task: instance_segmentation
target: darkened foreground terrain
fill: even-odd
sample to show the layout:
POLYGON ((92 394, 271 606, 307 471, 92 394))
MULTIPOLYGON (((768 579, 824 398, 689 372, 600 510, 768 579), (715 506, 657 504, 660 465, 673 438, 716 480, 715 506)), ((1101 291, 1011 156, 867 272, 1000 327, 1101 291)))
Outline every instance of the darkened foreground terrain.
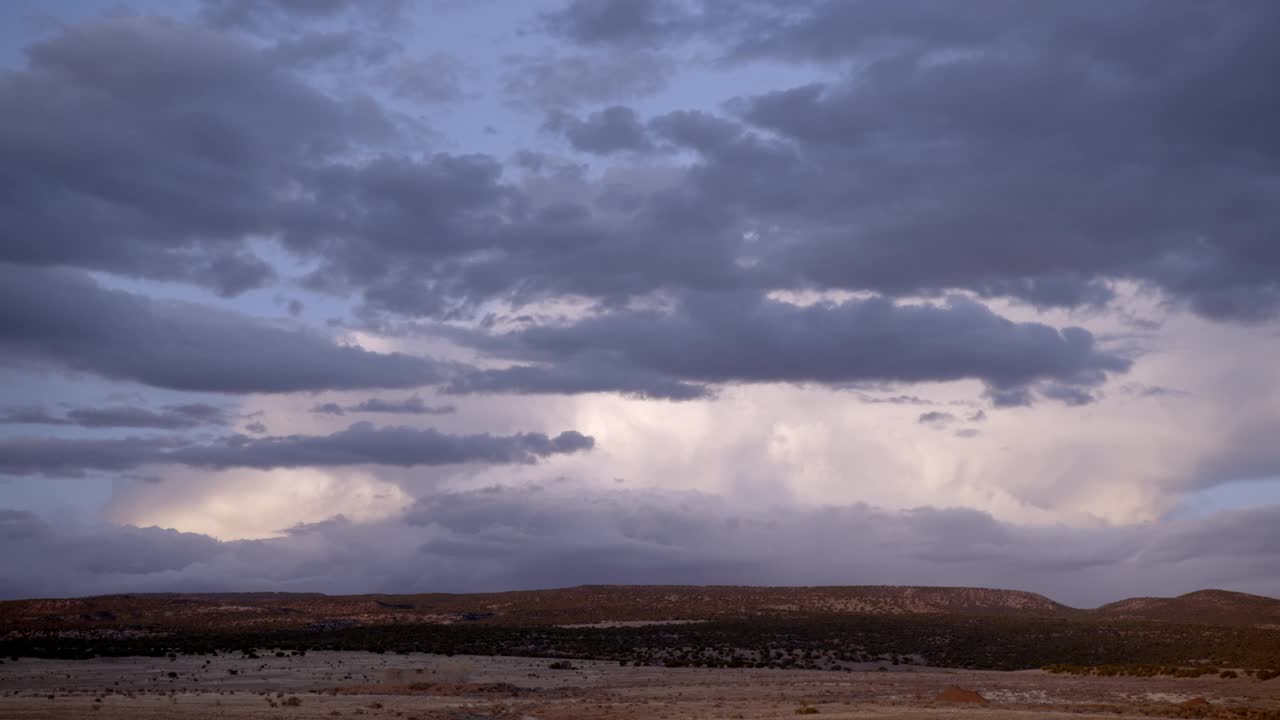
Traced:
POLYGON ((1269 681, 1280 667, 1280 600, 1236 593, 1205 591, 1170 599, 1149 598, 1122 601, 1093 610, 1073 609, 1032 593, 968 588, 851 587, 843 588, 661 587, 607 586, 475 595, 329 596, 314 594, 220 594, 115 596, 62 600, 29 600, 0 603, 0 657, 77 659, 110 656, 296 657, 320 651, 370 651, 376 653, 505 656, 602 660, 625 666, 802 669, 837 671, 873 670, 922 666, 1006 670, 1050 668, 1059 674, 1200 676, 1233 674, 1241 681, 1269 681))
POLYGON ((0 665, 0 716, 8 720, 91 718, 98 720, 199 720, 312 719, 359 716, 364 720, 650 720, 791 718, 800 715, 851 719, 996 718, 1003 719, 1152 717, 1280 720, 1280 683, 1246 678, 1086 677, 1031 671, 1011 672, 931 670, 901 665, 886 671, 836 673, 804 670, 637 667, 599 661, 554 661, 528 658, 315 652, 300 655, 248 657, 243 655, 107 658, 79 661, 25 659, 0 665))

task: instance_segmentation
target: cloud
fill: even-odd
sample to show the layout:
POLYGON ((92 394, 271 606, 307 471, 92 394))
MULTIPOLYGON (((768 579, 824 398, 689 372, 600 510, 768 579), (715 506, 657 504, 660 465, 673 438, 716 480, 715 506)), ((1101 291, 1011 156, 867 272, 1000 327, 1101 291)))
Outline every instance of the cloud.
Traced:
POLYGON ((311 21, 331 20, 344 15, 384 26, 395 23, 400 17, 405 0, 201 0, 201 16, 205 22, 215 27, 268 32, 311 21))
POLYGON ((640 152, 650 150, 653 146, 644 127, 633 110, 623 106, 613 106, 591 114, 585 121, 564 112, 551 113, 543 128, 565 135, 574 149, 583 152, 603 155, 625 151, 640 152))
MULTIPOLYGON (((690 385, 756 382, 782 382, 834 384, 867 381, 912 382, 979 379, 999 393, 1017 392, 1043 380, 1067 387, 1089 387, 1101 383, 1108 374, 1128 371, 1131 361, 1098 348, 1091 333, 1079 327, 1058 329, 1039 323, 1013 323, 974 301, 954 297, 943 304, 903 305, 881 298, 802 306, 756 297, 691 296, 671 311, 617 311, 561 326, 537 326, 497 336, 473 336, 470 342, 491 352, 525 362, 546 364, 483 371, 456 381, 449 389, 453 392, 529 388, 533 391, 568 372, 584 375, 581 388, 601 387, 601 377, 614 377, 622 369, 690 385)), ((564 392, 568 383, 556 383, 564 392)))
POLYGON ((44 409, 37 407, 8 408, 0 411, 0 424, 73 425, 88 428, 126 428, 187 429, 208 425, 225 425, 228 421, 225 411, 219 407, 203 403, 187 403, 166 406, 158 410, 135 406, 73 407, 65 411, 62 417, 53 416, 44 409))
POLYGON ((0 354, 12 362, 50 364, 118 380, 128 380, 159 388, 224 393, 279 392, 332 389, 410 387, 441 381, 444 368, 429 360, 398 354, 381 354, 338 344, 313 331, 278 326, 237 314, 185 303, 151 300, 147 296, 103 288, 86 275, 70 271, 24 269, 0 263, 0 323, 7 329, 0 341, 0 354))
POLYGON ((796 154, 792 169, 822 184, 858 224, 839 219, 836 207, 815 196, 804 212, 826 216, 813 233, 824 237, 792 256, 803 274, 825 284, 900 292, 963 286, 985 293, 1020 297, 1038 305, 1079 305, 1106 301, 1108 278, 1136 279, 1150 284, 1207 317, 1251 321, 1275 316, 1280 309, 1280 283, 1260 269, 1280 262, 1273 246, 1252 241, 1280 226, 1280 216, 1263 198, 1264 170, 1247 158, 1275 156, 1275 139, 1260 130, 1275 113, 1275 89, 1262 86, 1250 70, 1276 58, 1277 50, 1262 28, 1277 20, 1275 7, 1239 5, 1219 14, 1197 3, 1121 4, 1104 13, 1081 14, 1066 6, 1044 14, 992 5, 967 12, 917 13, 895 5, 833 2, 809 6, 790 22, 771 24, 749 43, 753 53, 800 60, 821 60, 866 52, 871 59, 840 82, 812 84, 744 99, 739 109, 745 122, 787 138, 796 154), (895 210, 876 212, 890 198, 906 198, 895 210), (878 180, 873 186, 858 182, 872 166, 878 180), (903 152, 908 147, 934 148, 926 153, 903 152))
MULTIPOLYGON (((395 122, 372 99, 325 95, 259 47, 210 29, 151 19, 123 18, 77 26, 30 48, 28 65, 0 84, 0 100, 22 111, 6 125, 8 146, 28 148, 8 163, 11 204, 0 210, 19 242, 5 245, 12 263, 77 266, 199 283, 230 295, 271 282, 274 269, 254 254, 248 238, 277 237, 288 253, 315 263, 311 288, 361 293, 371 310, 437 317, 465 317, 490 299, 527 303, 571 294, 617 302, 666 291, 823 288, 935 297, 957 289, 1049 307, 1100 307, 1115 301, 1116 282, 1142 282, 1212 318, 1260 321, 1280 311, 1273 244, 1255 242, 1280 224, 1270 201, 1270 176, 1247 158, 1270 157, 1268 86, 1249 84, 1275 48, 1264 32, 1271 10, 1247 4, 1212 15, 1179 2, 1155 32, 1141 14, 1122 9, 1080 18, 1074 10, 914 14, 864 3, 821 3, 794 8, 786 19, 760 4, 746 6, 741 22, 713 3, 687 13, 674 3, 573 3, 542 18, 550 31, 584 44, 633 51, 692 28, 750 34, 757 57, 790 58, 781 48, 820 48, 811 33, 828 32, 848 51, 871 54, 840 77, 737 98, 724 118, 691 108, 641 122, 635 111, 618 104, 582 120, 559 114, 555 124, 581 148, 595 153, 642 148, 649 133, 694 152, 692 162, 667 166, 662 183, 640 183, 642 168, 513 184, 500 160, 481 154, 416 156, 396 144, 395 122), (553 180, 573 203, 543 198, 553 180), (1199 18, 1221 32, 1202 34, 1199 18), (1174 53, 1194 38, 1195 52, 1174 53), (192 125, 191 106, 207 124, 192 125)), ((592 92, 591 101, 615 102, 644 63, 613 61, 609 50, 575 59, 565 86, 592 92)), ((315 9, 326 16, 346 5, 315 9)))
POLYGON ((552 437, 539 433, 522 433, 503 437, 488 434, 452 435, 433 430, 404 427, 380 427, 361 422, 329 435, 311 436, 301 435, 257 437, 236 434, 205 443, 154 437, 134 437, 105 440, 91 440, 48 437, 13 437, 0 439, 0 474, 60 477, 80 477, 91 471, 118 472, 155 464, 170 464, 204 468, 257 468, 339 467, 365 464, 406 467, 478 463, 503 464, 530 464, 553 455, 587 451, 594 447, 594 438, 569 430, 552 437))
POLYGON ((541 18, 546 30, 583 45, 624 45, 647 46, 655 45, 670 38, 673 32, 685 24, 687 15, 678 4, 669 0, 572 0, 561 9, 543 14, 541 18))
POLYGON ((643 490, 600 490, 571 483, 434 493, 423 498, 404 515, 363 524, 341 518, 300 526, 278 539, 218 543, 204 536, 147 528, 110 527, 54 530, 26 512, 0 512, 0 532, 11 550, 0 561, 0 594, 9 597, 157 590, 316 590, 328 592, 454 592, 609 583, 793 584, 797 585, 910 584, 925 576, 938 584, 1026 588, 1076 605, 1092 605, 1136 594, 1175 594, 1213 585, 1276 595, 1280 590, 1273 575, 1259 570, 1277 559, 1274 543, 1260 542, 1279 519, 1277 507, 1222 513, 1207 518, 1150 525, 1074 529, 1006 524, 974 510, 927 508, 894 512, 858 505, 744 511, 719 496, 643 490), (22 563, 21 557, 47 557, 48 563, 22 563))
POLYGON ((315 406, 311 409, 312 413, 336 415, 343 415, 348 412, 355 413, 392 413, 426 415, 444 415, 456 412, 456 407, 452 405, 428 406, 417 394, 403 399, 397 400, 373 397, 352 405, 343 406, 336 403, 323 403, 315 406))
POLYGON ((0 439, 0 475, 59 477, 82 477, 91 472, 105 472, 112 473, 132 470, 149 463, 155 462, 167 451, 179 446, 182 442, 176 439, 155 437, 132 437, 108 439, 93 439, 17 436, 0 439))
MULTIPOLYGON (((1265 29, 1278 19, 1272 6, 1241 4, 1216 12, 1197 2, 1125 2, 1096 13, 1065 6, 1041 13, 999 2, 963 10, 835 0, 809 3, 571 3, 544 18, 548 31, 586 47, 651 47, 672 50, 692 36, 722 51, 722 68, 742 71, 756 61, 823 64, 840 78, 756 93, 728 103, 739 121, 719 120, 717 131, 681 141, 703 157, 689 172, 709 204, 736 208, 777 233, 765 262, 816 285, 903 295, 965 288, 989 297, 1014 297, 1040 307, 1097 307, 1113 301, 1115 280, 1138 280, 1211 319, 1257 322, 1280 315, 1276 246, 1255 239, 1275 234, 1280 218, 1269 199, 1269 159, 1276 155, 1275 137, 1264 130, 1275 117, 1276 92, 1251 70, 1280 59, 1265 29)), ((653 120, 657 131, 666 123, 710 118, 695 109, 653 120)))
POLYGON ((919 415, 917 421, 919 424, 928 425, 935 427, 941 427, 953 422, 957 419, 955 415, 951 413, 938 411, 931 411, 919 415))
POLYGON ((552 108, 561 108, 586 103, 617 101, 655 95, 667 87, 675 73, 675 66, 660 55, 642 51, 630 51, 605 54, 540 57, 536 56, 515 56, 508 59, 509 68, 505 76, 504 91, 509 98, 517 103, 552 108))
POLYGON ((0 203, 0 218, 13 241, 0 244, 0 260, 38 266, 70 265, 151 278, 193 282, 231 296, 268 283, 275 271, 248 248, 249 237, 268 237, 313 221, 314 209, 282 192, 311 168, 351 148, 394 135, 390 121, 369 101, 340 102, 311 88, 252 44, 202 28, 155 18, 121 17, 69 27, 60 34, 27 48, 28 67, 7 74, 0 83, 0 104, 13 109, 0 132, 0 143, 7 149, 0 180, 8 189, 0 203))
POLYGON ((359 32, 348 30, 331 32, 321 31, 308 31, 279 40, 266 51, 267 58, 287 66, 309 68, 324 68, 357 69, 363 66, 384 64, 399 50, 393 45, 378 42, 359 32))
POLYGON ((436 103, 457 101, 463 97, 462 64, 456 57, 444 54, 436 54, 429 57, 403 60, 385 71, 381 76, 382 80, 398 98, 436 103))

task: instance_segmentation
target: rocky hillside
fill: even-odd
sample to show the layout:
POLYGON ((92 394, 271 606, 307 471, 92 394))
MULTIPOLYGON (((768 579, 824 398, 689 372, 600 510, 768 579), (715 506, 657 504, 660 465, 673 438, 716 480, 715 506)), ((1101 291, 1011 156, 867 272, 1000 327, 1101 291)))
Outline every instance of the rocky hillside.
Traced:
POLYGON ((1280 600, 1268 597, 1220 590, 1203 590, 1171 598, 1132 598, 1104 605, 1090 613, 1096 617, 1107 620, 1136 620, 1219 625, 1247 625, 1280 629, 1280 600))
POLYGON ((334 629, 395 624, 474 624, 511 626, 621 624, 730 620, 755 618, 800 619, 850 616, 1056 618, 1110 621, 1154 621, 1232 625, 1280 625, 1280 600, 1224 591, 1203 591, 1175 598, 1140 598, 1113 603, 1094 610, 1077 610, 1030 592, 976 588, 874 586, 828 587, 644 586, 586 586, 562 589, 478 594, 440 594, 329 596, 321 594, 253 593, 119 595, 73 599, 20 600, 0 603, 0 632, 176 630, 199 631, 251 631, 281 629, 334 629))

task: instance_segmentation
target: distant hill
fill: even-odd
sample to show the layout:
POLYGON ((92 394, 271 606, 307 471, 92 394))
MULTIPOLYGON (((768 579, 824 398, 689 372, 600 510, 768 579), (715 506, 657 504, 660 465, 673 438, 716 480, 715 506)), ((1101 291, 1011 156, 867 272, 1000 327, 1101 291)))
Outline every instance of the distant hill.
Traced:
POLYGON ((326 629, 397 624, 469 624, 521 626, 710 621, 762 618, 810 619, 856 616, 959 618, 985 617, 1157 622, 1280 627, 1280 599, 1210 589, 1174 598, 1135 598, 1105 605, 1095 610, 1074 609, 1035 593, 1012 590, 951 587, 860 586, 840 587, 658 586, 582 586, 571 588, 500 593, 330 596, 316 593, 238 593, 118 595, 70 599, 41 599, 0 602, 0 632, 138 629, 212 632, 287 629, 326 629))
POLYGON ((1274 627, 1279 600, 1237 593, 1203 591, 1175 598, 1137 598, 1089 610, 1074 609, 1034 593, 983 588, 891 587, 586 586, 561 589, 473 594, 353 595, 266 593, 147 594, 0 602, 0 657, 85 658, 104 655, 160 656, 172 653, 239 653, 252 660, 263 647, 273 654, 325 650, 582 658, 651 666, 838 669, 925 665, 1013 670, 1050 667, 1077 673, 1101 666, 1134 666, 1136 672, 1218 673, 1220 667, 1252 669, 1259 680, 1280 669, 1280 628, 1274 627))
POLYGON ((799 617, 845 615, 949 615, 1056 616, 1075 612, 1043 596, 1021 591, 969 588, 867 586, 852 587, 642 586, 584 586, 562 589, 473 594, 436 594, 329 596, 320 594, 260 593, 159 594, 118 595, 71 599, 22 600, 0 603, 0 629, 100 629, 123 626, 203 630, 304 627, 312 624, 475 623, 514 625, 587 624, 609 622, 694 621, 761 617, 799 617))
POLYGON ((1134 620, 1217 625, 1241 625, 1280 628, 1280 600, 1268 597, 1221 590, 1203 590, 1171 598, 1158 598, 1148 597, 1127 599, 1101 606, 1089 614, 1104 620, 1134 620))

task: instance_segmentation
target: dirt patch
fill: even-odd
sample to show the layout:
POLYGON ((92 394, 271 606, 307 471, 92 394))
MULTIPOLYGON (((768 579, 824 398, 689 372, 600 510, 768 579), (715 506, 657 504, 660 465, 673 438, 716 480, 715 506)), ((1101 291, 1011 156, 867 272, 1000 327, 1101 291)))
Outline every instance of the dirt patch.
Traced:
POLYGON ((1202 697, 1197 696, 1184 701, 1180 703, 1180 707, 1188 708, 1203 707, 1212 705, 1209 701, 1202 697))
POLYGON ((978 704, 988 704, 990 701, 977 692, 955 686, 949 686, 935 696, 934 700, 938 702, 978 704))

